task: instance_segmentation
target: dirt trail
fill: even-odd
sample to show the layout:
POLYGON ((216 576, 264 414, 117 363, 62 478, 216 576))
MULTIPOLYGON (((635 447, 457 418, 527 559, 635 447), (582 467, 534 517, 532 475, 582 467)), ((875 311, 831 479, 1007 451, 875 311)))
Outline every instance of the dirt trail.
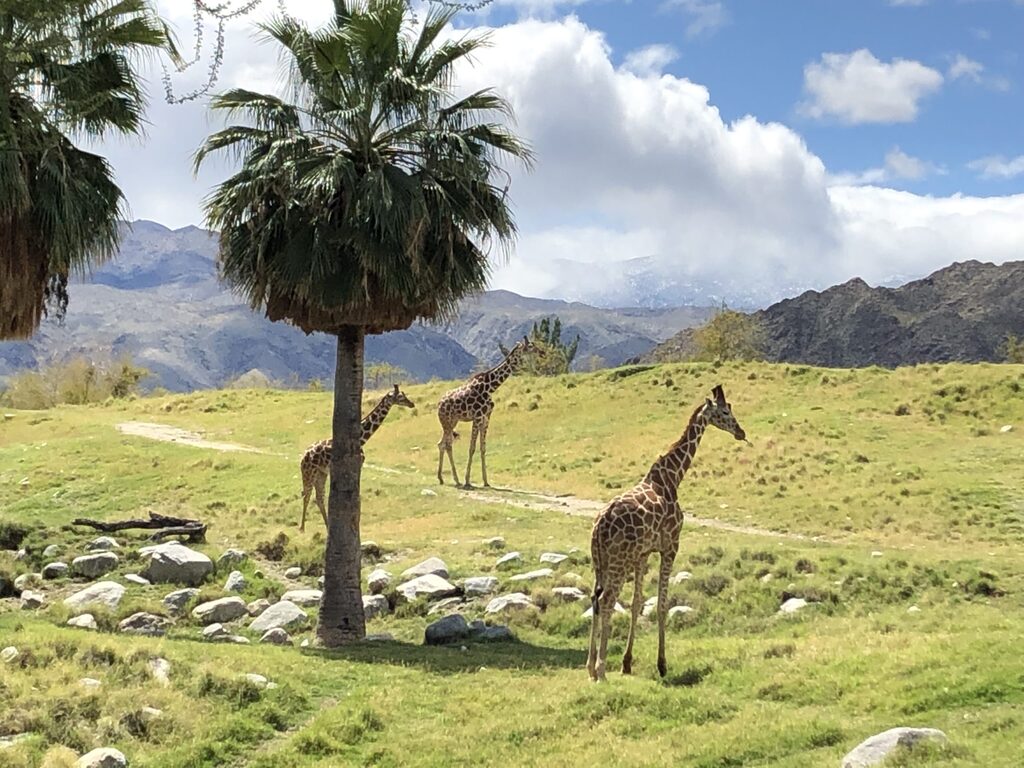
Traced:
POLYGON ((127 435, 136 436, 166 442, 172 442, 199 448, 228 452, 265 453, 254 447, 228 442, 218 442, 205 440, 197 433, 162 424, 132 421, 116 424, 117 431, 127 435))

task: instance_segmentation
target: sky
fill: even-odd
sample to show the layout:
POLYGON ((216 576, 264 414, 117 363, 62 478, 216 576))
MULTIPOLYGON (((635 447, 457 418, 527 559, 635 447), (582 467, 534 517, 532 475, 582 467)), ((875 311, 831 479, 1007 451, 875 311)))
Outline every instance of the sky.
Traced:
MULTIPOLYGON (((510 193, 521 231, 512 258, 495 270, 492 286, 544 297, 586 298, 586 279, 611 281, 629 259, 650 258, 662 275, 752 283, 768 281, 820 288, 858 276, 872 284, 922 275, 958 260, 1006 261, 1024 254, 1024 0, 496 0, 479 12, 459 14, 450 34, 488 33, 491 44, 456 79, 461 90, 492 86, 514 104, 518 129, 538 155, 533 172, 514 170, 510 193)), ((113 138, 102 143, 129 201, 131 217, 154 220, 173 228, 203 224, 202 199, 231 169, 226 162, 213 163, 194 177, 190 156, 216 124, 202 99, 181 106, 164 103, 159 68, 150 67, 152 101, 145 140, 113 138)), ((219 89, 237 86, 273 91, 279 69, 276 49, 256 38, 253 21, 278 11, 278 2, 268 0, 252 14, 230 22, 219 89)), ((192 0, 157 0, 156 5, 178 30, 181 46, 191 48, 193 37, 192 0)), ((192 69, 171 79, 176 94, 203 83, 216 30, 208 21, 203 57, 192 69)), ((282 0, 288 12, 316 25, 329 17, 328 0, 282 0)))

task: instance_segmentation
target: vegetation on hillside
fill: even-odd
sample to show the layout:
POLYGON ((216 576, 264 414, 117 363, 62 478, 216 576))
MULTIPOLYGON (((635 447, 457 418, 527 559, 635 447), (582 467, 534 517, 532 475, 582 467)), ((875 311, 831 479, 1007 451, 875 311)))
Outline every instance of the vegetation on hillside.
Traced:
POLYGON ((79 405, 103 402, 109 398, 121 399, 138 394, 140 382, 150 375, 148 370, 134 364, 129 356, 124 356, 115 361, 103 361, 91 357, 77 356, 68 360, 47 364, 35 370, 25 370, 12 375, 0 391, 0 403, 15 408, 36 410, 52 408, 61 404, 79 405))
MULTIPOLYGON (((556 316, 542 318, 534 323, 528 338, 537 350, 524 358, 520 368, 523 373, 541 376, 552 376, 566 374, 571 370, 581 340, 578 334, 570 343, 562 340, 562 327, 560 318, 556 316)), ((503 356, 507 357, 510 350, 499 342, 499 348, 503 356)))
POLYGON ((691 359, 701 361, 723 361, 727 360, 748 361, 761 359, 763 354, 764 334, 759 322, 755 316, 729 309, 724 303, 712 318, 693 332, 693 354, 691 359))
POLYGON ((1001 349, 1005 362, 1015 364, 1019 364, 1024 363, 1024 339, 1019 338, 1014 334, 1008 334, 1001 349))

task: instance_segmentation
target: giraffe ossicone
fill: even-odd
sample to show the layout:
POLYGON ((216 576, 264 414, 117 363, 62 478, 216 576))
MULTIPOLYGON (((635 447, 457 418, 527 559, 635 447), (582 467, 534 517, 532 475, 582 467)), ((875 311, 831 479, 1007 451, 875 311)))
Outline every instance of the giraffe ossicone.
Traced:
POLYGON ((658 671, 663 678, 667 671, 665 656, 665 627, 668 608, 668 582, 679 545, 679 538, 683 522, 683 511, 678 502, 678 487, 690 466, 707 426, 711 425, 732 434, 737 440, 746 440, 746 434, 734 417, 721 385, 717 385, 708 399, 694 411, 683 434, 666 453, 656 460, 642 481, 628 491, 614 498, 596 517, 592 531, 591 552, 595 575, 595 584, 592 599, 593 616, 587 668, 592 680, 604 680, 612 613, 622 587, 628 578, 634 579, 630 629, 622 663, 623 674, 630 674, 637 619, 643 604, 643 580, 650 555, 656 552, 660 555, 657 608, 659 645, 658 654, 658 671))
MULTIPOLYGON (((304 532, 306 515, 311 493, 315 490, 315 500, 326 526, 327 515, 324 503, 324 491, 329 474, 333 444, 331 438, 313 444, 305 452, 300 461, 300 470, 303 486, 303 507, 299 530, 304 532)), ((364 445, 382 424, 393 406, 415 408, 414 404, 400 389, 399 385, 395 384, 393 390, 388 392, 362 421, 360 445, 364 445)))

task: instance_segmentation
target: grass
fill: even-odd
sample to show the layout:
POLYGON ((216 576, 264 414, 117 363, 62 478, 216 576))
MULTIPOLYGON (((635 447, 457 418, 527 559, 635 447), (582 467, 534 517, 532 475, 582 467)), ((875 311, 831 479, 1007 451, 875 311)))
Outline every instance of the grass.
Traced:
MULTIPOLYGON (((368 627, 397 639, 332 652, 258 645, 201 644, 198 625, 185 616, 164 639, 134 638, 112 632, 118 620, 140 609, 162 614, 167 587, 131 586, 116 613, 97 613, 98 634, 68 628, 60 597, 77 588, 70 580, 46 583, 51 608, 32 614, 0 600, 0 645, 19 647, 19 659, 0 666, 0 735, 31 734, 0 754, 4 766, 62 765, 57 749, 115 745, 137 766, 576 765, 584 754, 612 765, 831 766, 863 738, 899 724, 941 727, 951 739, 949 749, 915 751, 895 765, 1013 766, 1024 734, 1024 681, 1016 648, 1024 631, 1024 573, 1018 554, 1024 534, 1024 366, 958 365, 848 371, 779 365, 666 365, 545 379, 513 378, 498 392, 488 444, 489 477, 514 504, 490 503, 436 482, 437 398, 451 385, 439 383, 407 388, 418 409, 395 411, 365 450, 363 539, 377 542, 391 574, 434 554, 446 560, 453 579, 494 574, 505 591, 529 591, 540 609, 509 617, 517 643, 422 647, 427 605, 405 606, 368 627), (788 537, 686 525, 676 568, 693 574, 670 588, 669 603, 695 608, 672 622, 668 640, 669 677, 662 682, 654 669, 656 633, 648 620, 640 628, 633 679, 614 674, 606 686, 589 685, 583 668, 589 626, 581 604, 562 604, 550 590, 556 586, 590 587, 589 519, 542 508, 522 490, 606 500, 635 482, 681 430, 705 391, 721 381, 753 446, 709 432, 680 494, 692 514, 788 537), (540 553, 578 550, 546 580, 511 584, 509 575, 540 567, 540 553), (494 535, 524 556, 521 568, 497 571, 497 552, 482 542, 494 535), (158 686, 147 671, 154 655, 172 662, 170 686, 158 686), (813 603, 795 616, 778 617, 778 606, 791 596, 813 603), (244 672, 260 673, 280 685, 268 691, 244 682, 244 672), (83 676, 102 680, 98 693, 80 687, 83 676), (146 706, 163 710, 156 720, 142 716, 146 706)), ((13 414, 0 423, 0 542, 28 550, 24 561, 0 552, 0 582, 43 565, 44 545, 58 542, 68 563, 95 534, 69 524, 76 517, 111 519, 157 511, 207 520, 210 556, 234 546, 247 550, 245 601, 312 584, 319 572, 324 536, 316 511, 300 535, 298 458, 306 445, 329 434, 330 395, 232 390, 13 414), (114 427, 123 420, 157 422, 256 447, 265 453, 222 453, 121 435, 114 427), (306 572, 293 586, 280 576, 293 563, 306 572)), ((124 533, 115 578, 138 570, 139 534, 124 533)), ((629 617, 615 619, 611 664, 620 659, 629 617)), ((217 573, 199 599, 220 597, 226 573, 217 573)), ((466 439, 455 444, 460 475, 465 471, 466 439)), ((469 619, 483 616, 480 600, 466 609, 469 619)))

